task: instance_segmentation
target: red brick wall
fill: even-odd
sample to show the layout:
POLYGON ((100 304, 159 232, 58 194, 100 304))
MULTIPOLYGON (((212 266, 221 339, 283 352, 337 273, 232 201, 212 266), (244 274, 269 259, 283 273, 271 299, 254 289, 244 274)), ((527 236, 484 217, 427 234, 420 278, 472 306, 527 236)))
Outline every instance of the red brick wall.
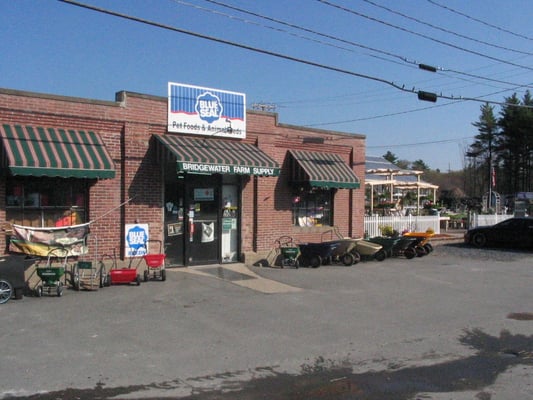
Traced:
MULTIPOLYGON (((89 100, 7 90, 0 90, 0 122, 92 130, 101 135, 115 163, 116 171, 115 179, 97 181, 91 189, 89 219, 95 221, 91 225, 91 240, 98 239, 98 254, 112 254, 113 250, 123 246, 124 224, 137 222, 149 224, 151 238, 163 240, 163 189, 161 168, 151 151, 150 140, 152 134, 165 134, 167 121, 167 98, 124 92, 117 93, 116 102, 89 100)), ((334 222, 342 234, 354 237, 363 235, 364 197, 365 138, 361 135, 340 134, 332 131, 301 128, 277 123, 277 114, 248 111, 247 116, 247 142, 254 144, 280 164, 284 164, 288 149, 297 149, 339 153, 361 180, 361 188, 356 190, 341 189, 336 192, 334 200, 334 222), (312 136, 324 138, 324 144, 303 144, 303 138, 312 136)), ((318 241, 332 229, 328 227, 300 228, 292 226, 291 195, 287 172, 282 170, 280 177, 244 177, 242 195, 242 252, 263 251, 272 248, 275 239, 282 235, 290 235, 301 241, 318 241)), ((5 220, 5 182, 0 178, 0 220, 5 220)), ((0 237, 0 248, 5 248, 5 237, 0 237)))

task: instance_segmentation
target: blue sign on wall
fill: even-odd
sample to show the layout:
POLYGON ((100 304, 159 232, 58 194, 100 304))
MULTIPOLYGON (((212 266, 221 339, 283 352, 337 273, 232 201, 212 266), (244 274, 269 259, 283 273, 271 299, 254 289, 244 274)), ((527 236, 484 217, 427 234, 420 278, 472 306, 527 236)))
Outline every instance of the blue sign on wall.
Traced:
POLYGON ((148 224, 125 224, 125 257, 134 257, 143 256, 147 254, 146 244, 149 238, 148 224))

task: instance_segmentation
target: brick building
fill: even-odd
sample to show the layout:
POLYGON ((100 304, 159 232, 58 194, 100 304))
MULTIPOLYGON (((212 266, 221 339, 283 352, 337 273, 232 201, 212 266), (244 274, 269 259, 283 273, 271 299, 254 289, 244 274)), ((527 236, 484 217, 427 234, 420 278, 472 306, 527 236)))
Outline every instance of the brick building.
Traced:
POLYGON ((168 98, 121 91, 113 102, 0 89, 0 134, 1 138, 0 221, 6 221, 7 235, 0 236, 0 246, 4 254, 9 250, 11 225, 42 227, 55 226, 66 214, 73 224, 90 222, 89 255, 113 254, 114 248, 122 259, 127 255, 127 228, 137 224, 148 228, 150 238, 167 244, 169 265, 182 266, 242 261, 251 263, 269 251, 279 236, 288 235, 299 241, 321 241, 323 237, 331 237, 333 226, 344 236, 363 236, 365 156, 365 136, 279 124, 276 113, 245 110, 246 136, 238 139, 217 136, 217 131, 204 137, 170 132, 168 128, 168 98))

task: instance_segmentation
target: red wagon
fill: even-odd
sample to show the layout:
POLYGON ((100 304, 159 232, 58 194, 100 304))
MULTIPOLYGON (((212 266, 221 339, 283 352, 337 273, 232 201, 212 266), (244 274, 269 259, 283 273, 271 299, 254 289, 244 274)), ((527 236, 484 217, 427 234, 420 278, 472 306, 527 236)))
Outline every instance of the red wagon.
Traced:
POLYGON ((150 279, 165 281, 166 279, 165 263, 166 255, 162 252, 163 250, 162 242, 159 240, 148 240, 145 245, 146 249, 146 253, 143 257, 146 264, 146 268, 144 272, 144 281, 146 282, 150 279), (150 242, 159 243, 159 253, 150 253, 150 242))

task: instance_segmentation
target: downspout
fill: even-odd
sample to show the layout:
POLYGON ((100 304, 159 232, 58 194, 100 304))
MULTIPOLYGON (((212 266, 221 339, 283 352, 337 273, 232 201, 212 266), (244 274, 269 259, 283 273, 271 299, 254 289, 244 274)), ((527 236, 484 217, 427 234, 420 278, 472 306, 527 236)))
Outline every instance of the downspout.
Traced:
MULTIPOLYGON (((353 205, 354 193, 353 193, 355 189, 350 189, 349 194, 349 202, 348 219, 349 223, 348 230, 348 237, 352 237, 353 233, 353 205)), ((353 152, 353 146, 350 153, 350 165, 353 172, 354 159, 353 152)), ((363 192, 365 189, 363 185, 363 187, 363 192)), ((364 208, 364 203, 363 205, 363 210, 364 208)), ((360 189, 358 190, 361 190, 361 186, 360 189)))

